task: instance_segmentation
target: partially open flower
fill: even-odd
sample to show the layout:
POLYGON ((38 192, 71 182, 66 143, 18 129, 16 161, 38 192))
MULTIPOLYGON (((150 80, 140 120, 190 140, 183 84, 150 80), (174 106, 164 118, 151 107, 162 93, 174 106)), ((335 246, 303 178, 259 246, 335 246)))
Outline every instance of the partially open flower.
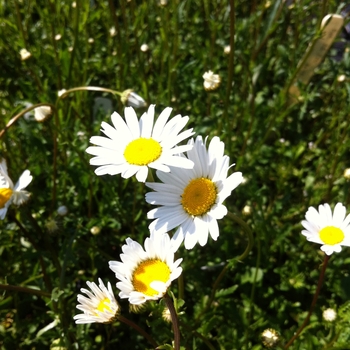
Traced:
POLYGON ((75 314, 74 319, 77 324, 94 323, 112 323, 118 316, 120 307, 115 298, 110 283, 108 282, 107 289, 102 281, 103 280, 99 279, 99 286, 96 285, 96 283, 88 281, 87 284, 91 290, 91 292, 83 287, 80 291, 88 296, 86 297, 80 293, 77 298, 79 303, 76 307, 84 313, 76 315, 75 314))
POLYGON ((34 109, 34 117, 37 122, 43 122, 52 114, 52 110, 50 106, 41 106, 34 109))
POLYGON ((213 74, 212 70, 207 72, 205 72, 203 76, 204 82, 203 84, 206 91, 211 91, 215 90, 220 86, 221 80, 220 76, 216 74, 213 74))
POLYGON ((268 328, 263 331, 261 335, 262 339, 263 345, 268 348, 272 348, 276 346, 279 341, 280 335, 279 337, 279 333, 275 330, 271 328, 268 328))
POLYGON ((7 168, 7 164, 4 158, 0 163, 0 219, 2 220, 5 218, 8 208, 12 203, 16 205, 21 205, 29 199, 30 194, 24 190, 29 184, 33 180, 29 170, 25 170, 20 177, 15 186, 12 181, 8 175, 7 168))
POLYGON ((136 108, 140 108, 145 107, 148 105, 147 104, 143 98, 136 93, 131 89, 126 89, 128 90, 123 91, 121 98, 122 103, 125 105, 130 106, 136 108))
POLYGON ((140 48, 141 51, 143 52, 147 52, 149 50, 149 46, 146 44, 142 44, 140 48))
POLYGON ((20 52, 21 59, 22 61, 26 60, 31 57, 31 53, 25 49, 21 49, 20 52))

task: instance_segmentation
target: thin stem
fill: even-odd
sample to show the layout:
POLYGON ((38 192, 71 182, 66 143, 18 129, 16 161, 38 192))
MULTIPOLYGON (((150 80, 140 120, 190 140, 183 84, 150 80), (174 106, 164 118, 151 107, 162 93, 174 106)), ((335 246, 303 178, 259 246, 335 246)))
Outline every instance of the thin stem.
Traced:
POLYGON ((44 291, 31 288, 24 287, 11 285, 0 284, 0 289, 3 290, 19 292, 21 292, 36 295, 43 297, 47 297, 50 298, 51 296, 51 294, 47 292, 44 291))
POLYGON ((146 338, 151 345, 155 348, 159 347, 158 346, 154 339, 146 332, 136 324, 132 321, 128 319, 121 315, 119 315, 118 318, 118 320, 128 325, 133 328, 138 332, 145 338, 146 338))
POLYGON ((295 334, 289 341, 285 346, 284 349, 288 349, 291 346, 294 341, 301 333, 309 322, 311 316, 317 301, 323 282, 327 265, 330 258, 330 256, 326 255, 325 256, 323 264, 318 283, 317 288, 315 293, 307 316, 303 323, 295 334))
POLYGON ((55 107, 52 105, 48 103, 40 103, 35 105, 34 105, 27 108, 23 110, 12 118, 9 121, 6 125, 4 129, 0 131, 0 138, 4 135, 7 130, 19 119, 24 115, 30 111, 37 108, 38 107, 44 106, 48 106, 51 107, 53 113, 54 113, 55 107))
POLYGON ((180 350, 180 335, 179 324, 177 314, 172 301, 168 294, 166 293, 164 296, 164 300, 169 311, 171 316, 173 326, 174 338, 174 349, 176 350, 180 350))
MULTIPOLYGON (((228 112, 229 102, 231 91, 233 78, 234 64, 235 39, 235 0, 230 0, 230 51, 228 67, 228 77, 227 84, 225 101, 224 108, 223 117, 222 119, 228 127, 228 112)), ((222 134, 221 133, 222 127, 222 123, 220 118, 218 128, 218 135, 222 134)), ((228 132, 230 130, 225 130, 228 132)))
POLYGON ((122 92, 106 88, 93 86, 79 86, 81 87, 77 87, 69 89, 65 91, 59 97, 59 99, 61 99, 65 97, 69 94, 73 92, 80 91, 97 91, 106 92, 119 95, 122 96, 122 92))

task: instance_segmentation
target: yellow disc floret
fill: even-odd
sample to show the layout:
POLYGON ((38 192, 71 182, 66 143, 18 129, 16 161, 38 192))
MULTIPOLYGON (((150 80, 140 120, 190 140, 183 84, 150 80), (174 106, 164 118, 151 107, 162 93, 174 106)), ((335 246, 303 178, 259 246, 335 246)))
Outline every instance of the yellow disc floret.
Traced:
POLYGON ((162 151, 162 148, 158 142, 151 138, 143 138, 141 137, 130 142, 126 147, 124 152, 124 156, 126 160, 129 164, 143 166, 147 165, 152 162, 156 161, 161 155, 162 151))
POLYGON ((151 287, 150 284, 155 281, 159 281, 165 283, 169 281, 170 275, 170 270, 167 264, 161 260, 155 259, 150 259, 144 261, 140 263, 134 271, 132 277, 132 283, 135 290, 146 295, 151 296, 155 296, 159 293, 151 287))
POLYGON ((343 231, 340 228, 332 226, 327 226, 322 229, 319 233, 320 238, 324 243, 329 245, 333 245, 341 243, 344 239, 345 236, 343 231))
POLYGON ((105 310, 109 312, 112 312, 112 309, 110 307, 111 300, 110 302, 109 298, 103 298, 105 299, 101 300, 97 307, 97 310, 101 312, 103 312, 105 310))
POLYGON ((9 188, 0 188, 0 209, 4 208, 5 205, 7 201, 11 198, 13 191, 9 188))
POLYGON ((191 180, 184 190, 182 197, 181 203, 183 207, 187 213, 193 216, 200 216, 208 212, 215 203, 217 196, 217 188, 215 184, 210 180, 202 177, 203 178, 199 178, 191 180))

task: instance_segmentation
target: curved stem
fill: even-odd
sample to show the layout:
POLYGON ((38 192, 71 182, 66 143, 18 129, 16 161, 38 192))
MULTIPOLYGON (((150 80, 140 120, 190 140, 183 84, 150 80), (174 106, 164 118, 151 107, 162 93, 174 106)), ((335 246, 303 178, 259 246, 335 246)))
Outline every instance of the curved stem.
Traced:
POLYGON ((174 349, 176 350, 180 350, 180 335, 179 324, 177 314, 172 301, 168 294, 166 293, 164 296, 164 300, 169 310, 171 317, 173 326, 174 338, 174 349))
POLYGON ((46 103, 41 103, 34 105, 27 108, 23 110, 12 118, 9 121, 6 125, 4 129, 0 131, 0 138, 4 135, 7 130, 19 119, 28 112, 39 107, 43 106, 47 106, 51 107, 53 113, 55 109, 55 108, 52 104, 46 103))
POLYGON ((289 341, 285 346, 284 349, 288 349, 290 346, 303 330, 305 328, 309 321, 315 306, 321 289, 324 278, 327 265, 330 258, 330 256, 326 255, 324 259, 324 260, 318 283, 317 288, 315 293, 307 316, 303 323, 295 334, 289 341))
POLYGON ((75 87, 67 90, 62 93, 59 97, 59 99, 61 99, 65 97, 69 94, 73 92, 82 91, 97 91, 106 92, 122 96, 122 93, 118 91, 106 88, 93 86, 83 86, 79 87, 75 87))
POLYGON ((145 331, 132 321, 126 318, 121 315, 119 315, 118 318, 118 320, 128 325, 133 328, 138 332, 145 338, 146 338, 151 345, 155 348, 159 347, 158 346, 154 339, 147 333, 145 331))

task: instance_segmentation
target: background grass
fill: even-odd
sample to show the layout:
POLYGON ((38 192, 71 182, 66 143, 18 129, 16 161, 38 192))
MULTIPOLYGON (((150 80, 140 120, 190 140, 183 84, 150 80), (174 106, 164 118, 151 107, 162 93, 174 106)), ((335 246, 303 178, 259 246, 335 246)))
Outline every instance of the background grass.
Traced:
MULTIPOLYGON (((226 153, 246 179, 226 201, 228 209, 244 219, 254 231, 255 245, 249 256, 241 263, 234 263, 221 282, 213 303, 206 307, 214 283, 227 261, 238 257, 245 249, 247 241, 244 231, 227 217, 220 221, 220 236, 217 242, 210 240, 206 246, 187 251, 182 247, 177 254, 183 258, 184 304, 180 318, 183 346, 187 349, 263 349, 260 334, 266 328, 275 328, 281 335, 281 346, 288 341, 305 318, 315 291, 323 256, 318 245, 310 243, 300 234, 302 220, 308 207, 327 202, 334 206, 338 201, 349 207, 349 181, 342 175, 349 166, 349 80, 338 81, 339 75, 350 75, 348 41, 339 39, 307 86, 300 86, 302 97, 297 104, 288 107, 286 90, 307 47, 316 35, 320 20, 328 13, 339 13, 345 4, 334 1, 245 1, 173 0, 162 6, 160 1, 90 0, 67 1, 17 0, 0 0, 0 128, 29 104, 49 103, 55 106, 55 117, 38 124, 32 114, 17 121, 0 140, 0 156, 6 158, 11 178, 15 181, 26 168, 32 172, 33 180, 28 189, 32 194, 31 201, 21 208, 11 207, 5 220, 0 223, 0 283, 46 291, 52 298, 12 291, 2 291, 0 302, 0 346, 5 349, 143 349, 149 346, 135 331, 118 322, 111 326, 97 324, 76 326, 72 318, 76 313, 76 296, 87 280, 94 281, 99 277, 115 286, 115 277, 108 267, 108 260, 117 260, 126 237, 142 242, 149 234, 146 213, 152 208, 143 200, 148 188, 132 179, 126 180, 118 176, 96 177, 85 152, 91 136, 98 135, 102 119, 109 122, 112 109, 123 115, 123 107, 117 95, 100 92, 76 92, 58 99, 58 90, 81 86, 99 86, 120 91, 132 88, 150 103, 155 103, 157 116, 166 105, 173 108, 173 114, 190 115, 189 125, 199 134, 211 138, 217 134, 226 145, 226 153), (202 75, 209 70, 221 75, 221 88, 211 93, 204 91, 202 75), (61 218, 56 211, 60 205, 68 206, 69 214, 61 218), (19 53, 25 47, 32 56, 23 62, 19 53), (92 235, 90 230, 94 225, 101 228, 100 234, 92 235), (145 53, 139 49, 144 42, 150 48, 145 53), (242 209, 248 205, 252 212, 244 216, 242 209), (231 55, 223 53, 226 45, 231 45, 231 55), (114 26, 115 36, 109 33, 114 26), (53 221, 58 229, 52 230, 53 221)), ((348 302, 350 295, 349 250, 345 248, 331 257, 322 291, 309 326, 291 348, 296 349, 348 349, 350 344, 348 302), (322 320, 322 311, 329 307, 339 310, 337 321, 329 324, 322 320)), ((142 326, 161 344, 172 340, 171 326, 161 319, 162 303, 152 303, 140 314, 129 313, 127 302, 121 301, 122 313, 142 326)), ((178 289, 176 282, 170 287, 176 296, 178 289)))

